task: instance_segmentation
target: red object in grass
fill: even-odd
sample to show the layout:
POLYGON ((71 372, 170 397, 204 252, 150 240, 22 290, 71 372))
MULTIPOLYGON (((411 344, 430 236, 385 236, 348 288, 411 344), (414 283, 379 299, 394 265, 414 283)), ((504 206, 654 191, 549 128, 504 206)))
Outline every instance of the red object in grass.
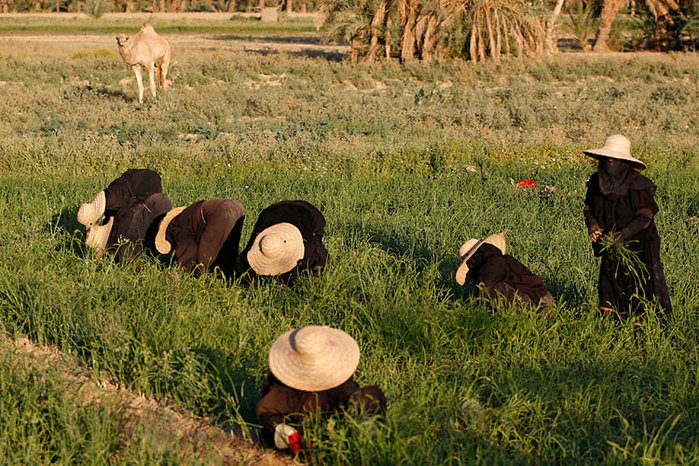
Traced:
POLYGON ((295 432, 288 437, 288 441, 289 447, 294 454, 299 453, 302 449, 302 438, 300 432, 295 432))
POLYGON ((534 180, 530 179, 523 179, 525 180, 520 180, 518 183, 519 186, 525 188, 537 187, 538 186, 538 182, 534 180))

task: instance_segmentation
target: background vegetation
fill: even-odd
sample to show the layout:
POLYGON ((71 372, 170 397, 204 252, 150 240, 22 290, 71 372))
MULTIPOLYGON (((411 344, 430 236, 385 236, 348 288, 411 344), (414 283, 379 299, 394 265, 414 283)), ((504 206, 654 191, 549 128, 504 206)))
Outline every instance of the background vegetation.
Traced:
MULTIPOLYGON (((84 360, 98 375, 108 373, 127 386, 170 403, 182 411, 213 416, 218 424, 255 423, 254 410, 267 369, 267 350, 278 334, 298 325, 323 324, 341 327, 358 339, 363 355, 357 375, 361 384, 377 384, 386 391, 390 406, 383 424, 344 416, 308 429, 313 460, 330 463, 606 463, 637 462, 690 463, 699 461, 698 333, 699 133, 691 117, 698 114, 699 69, 695 55, 559 56, 539 60, 470 65, 458 61, 437 65, 377 63, 355 65, 302 54, 254 53, 174 47, 173 90, 138 106, 131 73, 116 54, 110 35, 101 46, 64 42, 25 43, 0 39, 0 162, 0 327, 6 332, 53 345, 84 360), (147 256, 135 264, 95 263, 75 218, 77 207, 129 167, 150 167, 162 173, 164 190, 176 206, 207 198, 236 197, 246 206, 245 241, 261 208, 280 199, 304 198, 319 206, 328 219, 326 243, 331 255, 327 271, 319 283, 305 278, 292 288, 265 281, 251 288, 210 275, 197 276, 147 256), (592 257, 581 215, 585 182, 595 168, 580 150, 601 145, 606 135, 619 130, 631 138, 635 155, 648 163, 647 175, 657 184, 662 255, 675 309, 665 326, 653 315, 642 325, 605 320, 595 312, 597 260, 592 257), (461 242, 508 228, 509 252, 542 277, 560 304, 550 321, 517 307, 486 309, 470 287, 460 289, 453 280, 461 242), (523 177, 557 188, 553 192, 515 186, 523 177)), ((76 435, 81 446, 71 458, 120 460, 119 422, 101 411, 71 410, 71 421, 49 424, 50 440, 37 444, 31 460, 44 461, 76 435)), ((2 431, 3 450, 18 457, 30 417, 57 417, 45 411, 63 403, 50 378, 33 380, 14 409, 24 425, 2 431)), ((29 376, 13 370, 10 361, 1 367, 5 401, 29 376)))

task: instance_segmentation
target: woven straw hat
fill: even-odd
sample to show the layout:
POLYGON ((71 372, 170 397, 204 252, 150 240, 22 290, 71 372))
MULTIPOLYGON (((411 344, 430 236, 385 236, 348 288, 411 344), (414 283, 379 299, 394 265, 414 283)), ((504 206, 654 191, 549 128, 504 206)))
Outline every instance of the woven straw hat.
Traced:
POLYGON ((169 254, 172 248, 171 243, 166 240, 166 234, 167 228, 173 219, 185 210, 186 206, 179 206, 181 207, 174 208, 167 213, 161 222, 158 228, 155 239, 155 246, 157 251, 162 254, 169 254))
POLYGON ((252 245, 247 254, 247 259, 252 269, 259 275, 270 276, 282 274, 291 271, 303 257, 305 252, 303 238, 299 229, 292 224, 284 222, 273 225, 265 229, 256 236, 252 245))
POLYGON ((630 155, 630 151, 631 145, 630 140, 622 135, 616 134, 606 138, 603 148, 586 150, 582 151, 587 155, 597 159, 604 158, 611 158, 626 161, 636 168, 642 170, 646 168, 646 165, 641 161, 630 155))
POLYGON ((104 214, 106 207, 106 197, 104 191, 100 191, 95 197, 91 203, 85 203, 81 205, 77 213, 77 218, 78 222, 87 227, 94 223, 104 214))
POLYGON ((86 227, 86 240, 85 242, 88 247, 95 249, 98 258, 100 257, 104 251, 114 222, 114 217, 109 217, 109 220, 103 225, 94 224, 86 227))
POLYGON ((349 335, 342 330, 324 326, 308 326, 284 333, 273 344, 269 353, 269 366, 273 375, 284 384, 295 389, 305 391, 320 391, 332 389, 340 385, 349 379, 357 368, 360 358, 360 351, 357 342, 349 335))
POLYGON ((491 244, 500 250, 502 254, 506 254, 506 248, 505 231, 496 234, 492 235, 481 241, 474 239, 470 239, 461 246, 459 253, 460 256, 463 260, 456 273, 455 278, 459 285, 464 285, 469 269, 466 261, 471 258, 476 251, 484 244, 491 244))

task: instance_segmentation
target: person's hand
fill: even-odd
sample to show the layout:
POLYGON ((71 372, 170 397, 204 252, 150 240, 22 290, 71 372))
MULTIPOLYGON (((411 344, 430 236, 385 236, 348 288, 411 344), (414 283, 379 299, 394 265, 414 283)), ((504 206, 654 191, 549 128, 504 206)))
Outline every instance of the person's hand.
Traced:
POLYGON ((589 236, 590 240, 592 243, 596 243, 603 234, 603 232, 601 229, 597 229, 592 232, 591 232, 589 236))
POLYGON ((302 449, 302 436, 296 429, 284 423, 276 425, 274 433, 274 441, 276 448, 283 449, 289 448, 295 454, 299 453, 302 449))

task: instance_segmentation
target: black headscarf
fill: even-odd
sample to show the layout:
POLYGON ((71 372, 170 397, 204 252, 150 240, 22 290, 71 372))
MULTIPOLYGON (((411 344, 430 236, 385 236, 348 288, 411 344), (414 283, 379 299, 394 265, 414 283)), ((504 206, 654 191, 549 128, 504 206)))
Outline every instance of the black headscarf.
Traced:
POLYGON ((608 159, 604 158, 599 160, 599 167, 598 172, 600 193, 606 197, 615 198, 627 195, 629 190, 629 178, 633 169, 631 165, 625 161, 614 159, 608 159))

